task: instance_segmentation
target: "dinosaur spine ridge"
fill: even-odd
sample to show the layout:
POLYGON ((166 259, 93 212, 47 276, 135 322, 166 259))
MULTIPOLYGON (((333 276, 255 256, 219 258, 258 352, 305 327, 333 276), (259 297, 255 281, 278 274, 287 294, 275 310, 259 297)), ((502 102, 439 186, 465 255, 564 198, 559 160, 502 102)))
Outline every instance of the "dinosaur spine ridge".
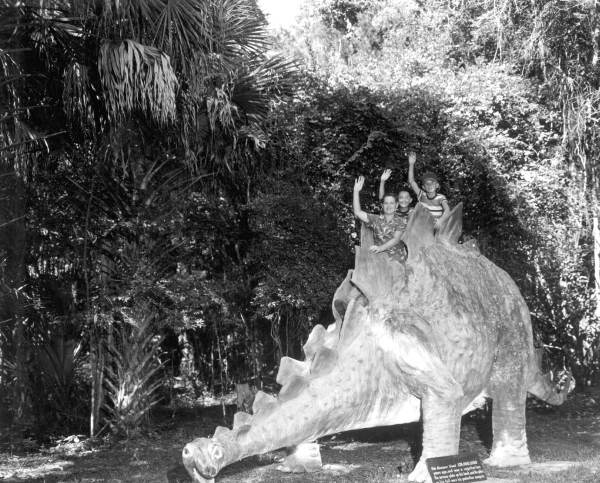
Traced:
POLYGON ((317 325, 313 329, 310 334, 307 341, 303 347, 307 363, 311 363, 317 353, 324 347, 333 348, 336 343, 338 338, 335 330, 330 331, 321 325, 317 325))
POLYGON ((444 221, 438 229, 435 235, 436 241, 448 242, 454 245, 458 244, 458 241, 462 232, 462 211, 463 207, 462 202, 451 210, 449 216, 444 221))
POLYGON ((249 425, 252 418, 248 413, 242 412, 238 412, 234 414, 233 423, 233 430, 237 430, 245 426, 249 425))
POLYGON ((252 408, 253 413, 256 414, 260 412, 264 412, 272 407, 277 404, 277 399, 273 396, 266 393, 262 391, 257 391, 254 402, 252 408))
POLYGON ((276 380, 282 387, 277 398, 262 391, 256 393, 252 409, 253 416, 241 411, 234 414, 233 421, 233 431, 223 427, 218 427, 213 437, 217 439, 229 439, 233 437, 233 432, 239 436, 251 427, 254 416, 272 411, 276 405, 293 399, 307 387, 311 378, 318 377, 332 369, 337 361, 337 351, 333 348, 338 340, 339 333, 337 323, 332 323, 325 329, 322 325, 318 325, 313 328, 303 349, 306 356, 305 360, 301 361, 285 356, 281 360, 276 380))
POLYGON ((309 368, 307 363, 303 361, 299 361, 289 357, 285 356, 281 359, 278 372, 276 378, 277 383, 283 386, 294 377, 299 376, 307 376, 309 373, 309 368))
POLYGON ((305 355, 306 361, 311 361, 318 350, 324 345, 324 341, 326 330, 322 325, 316 325, 312 330, 306 342, 303 347, 303 351, 305 355))
POLYGON ((233 433, 229 428, 221 426, 218 426, 215 431, 213 438, 220 440, 227 440, 232 439, 233 435, 233 433))
POLYGON ((303 389, 307 387, 308 381, 306 377, 296 375, 289 380, 282 388, 279 394, 279 401, 284 402, 290 400, 297 396, 303 389))

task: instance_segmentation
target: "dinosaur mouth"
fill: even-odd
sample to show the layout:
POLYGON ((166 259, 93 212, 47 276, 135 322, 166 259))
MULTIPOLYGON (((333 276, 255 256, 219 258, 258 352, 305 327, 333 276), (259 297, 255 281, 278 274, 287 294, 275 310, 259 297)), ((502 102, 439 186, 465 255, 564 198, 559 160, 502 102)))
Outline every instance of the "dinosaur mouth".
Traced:
POLYGON ((207 478, 202 475, 196 468, 197 467, 193 467, 192 470, 192 475, 194 482, 199 483, 214 483, 214 477, 207 478))

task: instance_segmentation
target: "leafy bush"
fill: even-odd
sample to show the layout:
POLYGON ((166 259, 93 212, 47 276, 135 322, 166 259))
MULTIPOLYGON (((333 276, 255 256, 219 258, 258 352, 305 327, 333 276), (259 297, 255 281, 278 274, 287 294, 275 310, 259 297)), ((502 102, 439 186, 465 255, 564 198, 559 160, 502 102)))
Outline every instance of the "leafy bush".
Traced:
POLYGON ((250 252, 250 260, 256 268, 257 281, 252 302, 255 319, 268 322, 271 335, 276 345, 275 363, 283 355, 300 356, 301 347, 312 327, 318 322, 331 323, 329 307, 332 295, 352 264, 351 252, 346 233, 349 227, 345 225, 343 215, 330 200, 315 198, 307 188, 293 186, 279 179, 271 190, 256 197, 252 204, 252 228, 258 235, 258 240, 250 252))

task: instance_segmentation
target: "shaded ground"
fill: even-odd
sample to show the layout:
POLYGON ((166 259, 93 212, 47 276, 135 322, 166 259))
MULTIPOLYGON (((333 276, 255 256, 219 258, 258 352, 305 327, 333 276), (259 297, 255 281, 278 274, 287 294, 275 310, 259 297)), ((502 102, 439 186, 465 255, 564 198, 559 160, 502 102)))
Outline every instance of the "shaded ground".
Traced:
MULTIPOLYGON (((71 436, 52 448, 42 449, 30 454, 0 452, 0 481, 69 482, 189 482, 179 459, 183 445, 196 437, 210 435, 222 419, 220 407, 212 407, 177 413, 173 418, 170 412, 158 415, 153 433, 146 437, 119 443, 94 445, 71 436)), ((275 482, 294 483, 307 482, 404 481, 420 448, 420 427, 416 424, 345 433, 321 440, 321 451, 324 470, 318 473, 295 475, 279 473, 273 463, 277 453, 250 458, 226 468, 217 478, 217 482, 227 483, 250 482, 275 482)), ((523 469, 487 470, 488 476, 526 483, 600 482, 600 389, 593 388, 585 393, 572 395, 565 405, 559 408, 530 407, 528 411, 528 438, 532 461, 539 463, 558 461, 577 462, 571 467, 549 464, 523 469)), ((463 418, 460 452, 476 452, 482 459, 487 456, 490 439, 490 420, 483 411, 463 418)))

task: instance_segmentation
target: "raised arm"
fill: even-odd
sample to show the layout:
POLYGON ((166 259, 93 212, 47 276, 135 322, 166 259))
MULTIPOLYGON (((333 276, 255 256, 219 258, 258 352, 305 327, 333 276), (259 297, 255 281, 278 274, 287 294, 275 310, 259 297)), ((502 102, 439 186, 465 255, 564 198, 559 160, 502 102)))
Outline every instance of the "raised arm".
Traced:
POLYGON ((390 178, 391 174, 391 169, 387 169, 383 171, 383 172, 380 179, 379 192, 379 200, 383 199, 385 195, 385 182, 390 178))
POLYGON ((362 210, 360 204, 360 192, 364 185, 364 176, 359 176, 355 181, 353 192, 353 210, 355 217, 356 217, 363 222, 368 223, 368 218, 367 213, 362 210))
POLYGON ((408 155, 409 166, 408 179, 411 187, 417 196, 419 196, 421 190, 419 186, 416 182, 414 176, 414 166, 416 162, 416 153, 412 151, 408 155))

